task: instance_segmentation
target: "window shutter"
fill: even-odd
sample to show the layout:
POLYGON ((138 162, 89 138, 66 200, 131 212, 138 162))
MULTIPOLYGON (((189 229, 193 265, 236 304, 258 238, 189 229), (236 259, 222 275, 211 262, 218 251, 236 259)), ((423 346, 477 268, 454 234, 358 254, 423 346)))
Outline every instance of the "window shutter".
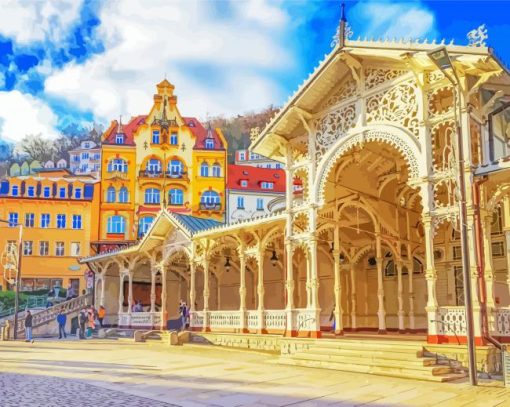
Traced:
POLYGON ((0 185, 0 194, 4 195, 8 194, 9 190, 9 181, 7 180, 2 180, 2 181, 0 185))
POLYGON ((94 186, 92 185, 85 185, 84 190, 84 198, 87 199, 91 199, 93 198, 94 186))

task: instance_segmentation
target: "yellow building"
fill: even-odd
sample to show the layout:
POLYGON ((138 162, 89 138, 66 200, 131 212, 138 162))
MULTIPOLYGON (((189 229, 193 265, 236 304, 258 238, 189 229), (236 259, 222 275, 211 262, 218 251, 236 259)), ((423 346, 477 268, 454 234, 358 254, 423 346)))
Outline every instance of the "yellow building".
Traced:
MULTIPOLYGON (((22 225, 23 231, 22 279, 21 290, 28 291, 53 288, 56 284, 66 288, 70 282, 79 290, 85 288, 84 274, 88 267, 77 264, 77 258, 90 255, 89 241, 97 240, 99 201, 99 182, 90 176, 77 176, 64 169, 40 170, 37 174, 7 178, 0 182, 0 218, 12 223, 0 223, 0 249, 3 253, 8 246, 17 244, 19 235, 17 224, 22 225)), ((8 286, 3 274, 0 279, 2 290, 8 286)))
POLYGON ((225 176, 227 143, 220 129, 205 128, 197 118, 181 116, 177 106, 177 98, 174 94, 174 86, 165 79, 158 84, 153 105, 147 116, 135 116, 126 125, 114 120, 103 136, 102 157, 103 161, 101 195, 101 208, 99 240, 96 247, 98 252, 132 242, 145 233, 159 211, 164 208, 172 212, 186 214, 223 221, 225 212, 225 176))

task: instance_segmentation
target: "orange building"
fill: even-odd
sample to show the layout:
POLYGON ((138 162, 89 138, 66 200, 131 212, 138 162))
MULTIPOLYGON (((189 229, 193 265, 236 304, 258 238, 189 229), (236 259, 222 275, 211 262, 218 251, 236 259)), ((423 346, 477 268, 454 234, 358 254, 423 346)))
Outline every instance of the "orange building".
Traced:
MULTIPOLYGON (((18 243, 19 229, 15 224, 21 224, 23 228, 22 284, 20 290, 27 291, 53 288, 56 284, 65 287, 71 282, 78 290, 85 288, 84 274, 88 267, 78 264, 77 258, 90 255, 90 240, 97 240, 99 204, 99 181, 88 175, 81 176, 71 174, 68 170, 62 169, 47 170, 43 169, 32 175, 12 177, 0 181, 0 218, 11 223, 0 223, 0 251, 3 252, 10 245, 18 243)), ((8 288, 3 273, 0 279, 2 289, 8 288)))

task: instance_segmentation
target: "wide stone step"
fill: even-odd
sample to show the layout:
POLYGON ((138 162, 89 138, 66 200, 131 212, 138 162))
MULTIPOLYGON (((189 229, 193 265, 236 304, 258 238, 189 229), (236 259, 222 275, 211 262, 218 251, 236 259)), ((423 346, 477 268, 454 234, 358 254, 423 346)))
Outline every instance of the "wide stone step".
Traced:
POLYGON ((381 351, 364 351, 349 349, 326 349, 313 347, 309 349, 298 352, 301 353, 322 355, 327 355, 345 357, 365 359, 395 360, 400 363, 414 362, 418 360, 424 360, 436 362, 436 358, 432 355, 424 356, 422 352, 408 353, 381 351))
POLYGON ((377 346, 376 349, 363 347, 351 346, 322 346, 319 344, 315 344, 309 347, 307 351, 321 353, 336 353, 365 355, 369 354, 386 355, 395 355, 395 357, 403 360, 414 359, 417 357, 422 357, 425 351, 421 348, 409 349, 391 348, 381 349, 377 346))
POLYGON ((333 362, 329 362, 313 359, 310 360, 306 359, 280 358, 279 363, 287 365, 328 369, 342 371, 373 374, 401 378, 439 382, 446 382, 460 379, 465 377, 464 373, 454 373, 451 368, 446 368, 441 375, 435 375, 430 371, 423 371, 407 369, 403 367, 399 368, 395 367, 378 366, 357 364, 350 364, 333 362))
POLYGON ((411 370, 417 370, 430 371, 434 374, 438 374, 449 373, 452 369, 448 366, 436 366, 436 360, 432 358, 417 358, 405 361, 385 358, 380 358, 368 354, 362 357, 339 355, 334 355, 306 352, 299 352, 286 358, 306 360, 314 360, 347 364, 353 364, 362 365, 392 367, 403 368, 411 370))
POLYGON ((409 343, 385 341, 358 341, 338 339, 339 340, 321 340, 314 341, 313 346, 325 348, 341 348, 370 350, 374 348, 378 350, 389 350, 393 349, 402 352, 411 352, 423 349, 424 344, 420 343, 409 343))

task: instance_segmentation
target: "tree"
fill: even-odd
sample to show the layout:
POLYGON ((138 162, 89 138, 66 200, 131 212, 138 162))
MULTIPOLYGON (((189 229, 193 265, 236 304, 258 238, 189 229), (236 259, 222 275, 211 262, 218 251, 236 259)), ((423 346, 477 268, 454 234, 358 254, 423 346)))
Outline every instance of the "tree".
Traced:
POLYGON ((34 135, 30 134, 24 137, 19 143, 16 148, 21 154, 26 155, 29 161, 37 160, 43 163, 54 158, 54 151, 55 153, 54 145, 52 141, 48 139, 44 139, 41 134, 34 135))

